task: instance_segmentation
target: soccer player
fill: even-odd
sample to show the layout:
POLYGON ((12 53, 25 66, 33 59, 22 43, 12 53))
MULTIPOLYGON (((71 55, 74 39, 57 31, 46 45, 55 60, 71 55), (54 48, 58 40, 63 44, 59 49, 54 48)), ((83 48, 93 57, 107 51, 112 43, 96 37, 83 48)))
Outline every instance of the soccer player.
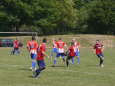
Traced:
POLYGON ((96 40, 96 44, 94 45, 94 49, 97 56, 100 60, 100 65, 99 63, 100 67, 104 67, 103 63, 104 61, 104 57, 103 53, 104 47, 102 43, 101 44, 100 40, 96 40))
POLYGON ((57 54, 54 60, 54 65, 53 66, 57 65, 56 64, 56 62, 57 58, 61 56, 63 60, 64 63, 65 61, 65 55, 64 51, 65 53, 65 48, 64 47, 68 48, 67 47, 67 46, 65 42, 64 43, 60 37, 59 39, 56 43, 57 47, 57 54))
POLYGON ((12 54, 14 55, 16 52, 16 54, 20 54, 19 45, 19 41, 16 37, 16 40, 13 41, 13 49, 11 53, 12 54))
POLYGON ((37 59, 36 57, 37 63, 39 68, 38 69, 34 71, 33 76, 35 78, 39 77, 39 76, 42 70, 43 71, 44 70, 46 65, 45 64, 44 57, 47 56, 48 56, 49 59, 49 56, 45 53, 46 49, 46 44, 47 40, 44 38, 40 46, 39 47, 39 51, 37 53, 37 59))
POLYGON ((57 52, 57 46, 56 42, 57 42, 54 38, 52 41, 53 45, 53 49, 51 51, 51 59, 54 55, 55 54, 56 56, 57 52))
POLYGON ((36 39, 33 35, 32 38, 32 40, 27 43, 27 48, 30 53, 31 59, 32 59, 31 68, 33 72, 36 68, 36 62, 37 52, 38 46, 39 48, 37 41, 36 43, 36 39))
MULTIPOLYGON (((80 64, 80 48, 79 50, 80 46, 80 43, 78 42, 74 39, 72 39, 72 43, 73 42, 75 47, 74 50, 76 53, 77 59, 77 63, 80 64)), ((74 64, 74 58, 72 58, 72 64, 74 64)))
POLYGON ((75 51, 74 51, 76 47, 74 46, 74 42, 71 42, 71 45, 68 50, 68 56, 67 54, 66 64, 68 68, 69 64, 69 60, 75 57, 76 53, 75 51))

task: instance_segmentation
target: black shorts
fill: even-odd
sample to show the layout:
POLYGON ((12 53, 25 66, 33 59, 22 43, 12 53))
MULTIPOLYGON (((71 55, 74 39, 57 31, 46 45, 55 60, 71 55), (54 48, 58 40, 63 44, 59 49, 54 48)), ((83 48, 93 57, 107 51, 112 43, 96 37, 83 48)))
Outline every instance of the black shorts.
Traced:
POLYGON ((67 56, 67 60, 69 60, 73 58, 73 56, 67 56))

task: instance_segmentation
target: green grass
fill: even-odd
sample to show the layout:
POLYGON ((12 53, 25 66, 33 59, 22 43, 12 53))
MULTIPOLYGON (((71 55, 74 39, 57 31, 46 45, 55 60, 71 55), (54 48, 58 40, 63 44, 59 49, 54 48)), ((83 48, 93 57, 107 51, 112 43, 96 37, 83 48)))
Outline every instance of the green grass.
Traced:
MULTIPOLYGON (((58 59, 58 65, 61 67, 51 67, 53 62, 52 62, 47 58, 46 57, 46 62, 47 66, 45 70, 41 73, 41 75, 39 79, 36 79, 32 78, 32 73, 29 69, 31 62, 30 58, 26 49, 22 49, 21 55, 9 55, 11 49, 9 48, 0 48, 0 86, 115 86, 115 53, 114 55, 115 49, 113 48, 109 48, 105 49, 105 54, 104 52, 105 58, 105 67, 103 68, 101 68, 97 66, 98 62, 98 58, 93 54, 91 49, 87 48, 82 48, 81 51, 81 63, 79 66, 76 62, 73 66, 72 63, 68 69, 64 64, 61 63, 61 59, 58 59)), ((48 54, 50 50, 47 50, 47 52, 48 54)))

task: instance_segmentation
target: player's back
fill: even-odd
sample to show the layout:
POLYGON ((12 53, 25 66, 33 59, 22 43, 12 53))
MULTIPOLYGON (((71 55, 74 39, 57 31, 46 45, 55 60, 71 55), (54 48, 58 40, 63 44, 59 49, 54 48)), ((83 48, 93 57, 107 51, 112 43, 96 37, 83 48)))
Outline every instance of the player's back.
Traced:
POLYGON ((65 44, 65 42, 61 41, 59 41, 56 43, 58 48, 64 48, 65 44))
POLYGON ((103 45, 98 43, 97 42, 94 46, 94 49, 96 49, 96 53, 98 54, 102 52, 103 45))
POLYGON ((47 51, 46 50, 46 45, 47 44, 43 43, 39 46, 39 49, 37 55, 37 60, 43 60, 45 55, 44 54, 43 52, 47 51))
POLYGON ((19 46, 19 41, 18 40, 14 40, 13 44, 15 48, 18 48, 19 46))
POLYGON ((75 47, 74 46, 70 46, 69 49, 69 55, 71 56, 75 56, 75 52, 74 49, 75 47))
POLYGON ((36 41, 32 40, 33 41, 29 41, 27 44, 27 46, 31 49, 37 49, 38 47, 38 43, 36 41))

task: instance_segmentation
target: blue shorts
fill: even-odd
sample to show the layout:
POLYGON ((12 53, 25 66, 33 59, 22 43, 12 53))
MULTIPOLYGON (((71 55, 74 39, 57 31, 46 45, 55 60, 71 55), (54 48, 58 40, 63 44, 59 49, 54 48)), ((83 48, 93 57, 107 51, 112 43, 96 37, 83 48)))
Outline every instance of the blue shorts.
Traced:
POLYGON ((46 66, 44 60, 37 60, 37 65, 38 63, 39 68, 44 68, 46 66))
POLYGON ((36 59, 37 55, 38 54, 31 54, 31 58, 32 60, 36 59))
POLYGON ((76 56, 80 56, 80 52, 76 52, 76 56))
POLYGON ((101 54, 95 54, 99 57, 97 58, 104 58, 104 57, 103 53, 99 53, 101 54))
POLYGON ((57 53, 57 48, 53 48, 52 51, 52 52, 57 53))
POLYGON ((56 57, 58 57, 62 56, 62 57, 66 55, 63 53, 57 53, 56 57))

